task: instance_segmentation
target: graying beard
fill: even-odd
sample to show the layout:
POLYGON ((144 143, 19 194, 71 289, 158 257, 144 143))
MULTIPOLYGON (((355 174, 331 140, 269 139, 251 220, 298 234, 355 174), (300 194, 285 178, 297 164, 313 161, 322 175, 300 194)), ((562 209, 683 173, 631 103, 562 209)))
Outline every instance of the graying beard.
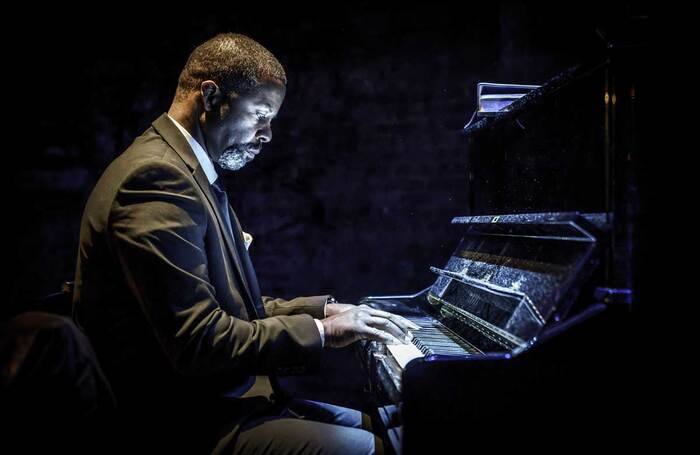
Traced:
POLYGON ((235 171, 240 169, 246 165, 245 151, 240 149, 236 149, 234 150, 225 150, 220 157, 218 161, 219 165, 224 169, 235 171))

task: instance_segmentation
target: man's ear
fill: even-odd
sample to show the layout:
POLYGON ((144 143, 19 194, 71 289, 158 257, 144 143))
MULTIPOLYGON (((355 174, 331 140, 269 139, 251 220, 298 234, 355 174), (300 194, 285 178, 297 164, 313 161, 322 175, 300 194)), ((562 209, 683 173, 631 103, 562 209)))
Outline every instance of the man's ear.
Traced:
POLYGON ((204 109, 206 112, 210 112, 218 108, 222 101, 223 96, 218 86, 215 82, 210 80, 202 81, 200 88, 204 109))

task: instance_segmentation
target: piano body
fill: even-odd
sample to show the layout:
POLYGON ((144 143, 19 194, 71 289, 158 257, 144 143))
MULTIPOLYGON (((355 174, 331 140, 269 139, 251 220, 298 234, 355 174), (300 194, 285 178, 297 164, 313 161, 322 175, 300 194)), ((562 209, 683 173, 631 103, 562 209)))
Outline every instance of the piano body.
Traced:
MULTIPOLYGON (((402 315, 420 326, 409 345, 390 345, 365 341, 356 350, 368 374, 368 388, 390 451, 397 453, 423 453, 437 449, 463 447, 466 453, 470 441, 495 435, 502 443, 512 436, 527 447, 553 434, 581 436, 581 430, 612 429, 629 417, 632 398, 628 392, 629 312, 631 301, 631 260, 635 213, 634 150, 630 148, 630 114, 635 108, 632 99, 622 96, 620 86, 635 80, 622 77, 611 62, 566 70, 512 105, 509 111, 466 127, 469 143, 471 213, 505 213, 500 215, 454 217, 456 248, 445 264, 429 267, 436 277, 431 286, 415 294, 364 297, 358 303, 402 315), (618 87, 616 104, 608 103, 608 94, 618 87), (581 117, 600 121, 577 123, 581 117), (601 103, 591 103, 593 93, 601 103)), ((499 440, 489 439, 497 448, 499 440)))
MULTIPOLYGON (((603 311, 605 304, 594 303, 574 314, 569 312, 596 269, 600 256, 600 239, 607 226, 606 214, 580 214, 571 212, 494 216, 457 217, 451 222, 462 233, 458 245, 443 268, 431 267, 437 278, 432 286, 413 295, 399 296, 371 296, 362 299, 359 303, 401 315, 420 326, 420 330, 414 331, 412 343, 405 345, 387 345, 376 342, 364 342, 361 349, 362 361, 370 375, 371 387, 377 398, 379 413, 389 439, 395 447, 425 448, 435 444, 434 438, 422 439, 425 435, 442 434, 440 443, 448 443, 443 433, 452 426, 478 427, 484 421, 529 418, 537 408, 525 409, 546 399, 536 387, 521 395, 516 390, 526 385, 520 359, 528 357, 550 338, 603 311)), ((551 360, 554 367, 562 361, 556 358, 551 360)))

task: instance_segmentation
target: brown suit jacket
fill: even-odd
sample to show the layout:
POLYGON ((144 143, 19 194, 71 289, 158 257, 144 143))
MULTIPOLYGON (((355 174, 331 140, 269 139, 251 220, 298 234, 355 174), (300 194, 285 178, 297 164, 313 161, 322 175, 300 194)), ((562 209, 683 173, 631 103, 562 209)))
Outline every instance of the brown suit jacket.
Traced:
POLYGON ((227 229, 207 179, 188 143, 167 115, 163 115, 105 170, 89 198, 82 217, 74 296, 74 317, 94 344, 107 376, 112 382, 118 403, 144 408, 161 406, 163 402, 202 403, 247 380, 253 375, 310 371, 318 365, 321 351, 321 339, 313 318, 323 318, 323 306, 327 296, 301 297, 290 301, 261 297, 256 277, 243 242, 240 225, 231 208, 229 214, 233 223, 234 237, 227 229), (264 307, 265 314, 256 314, 264 307))

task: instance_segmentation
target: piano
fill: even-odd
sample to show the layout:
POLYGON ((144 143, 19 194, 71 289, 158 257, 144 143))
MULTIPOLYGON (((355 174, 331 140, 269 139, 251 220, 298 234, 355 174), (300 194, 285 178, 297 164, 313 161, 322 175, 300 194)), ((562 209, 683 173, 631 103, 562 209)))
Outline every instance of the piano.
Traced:
MULTIPOLYGON (((592 303, 572 315, 570 311, 600 262, 600 241, 609 224, 608 216, 602 213, 588 214, 570 212, 493 216, 456 217, 451 222, 462 233, 455 250, 443 267, 430 267, 436 278, 432 286, 412 295, 364 297, 358 303, 401 315, 422 328, 412 332, 413 338, 410 344, 388 345, 371 341, 363 342, 360 352, 363 364, 370 375, 371 387, 381 405, 377 413, 384 423, 387 437, 398 453, 402 444, 403 431, 416 431, 423 434, 444 415, 452 419, 466 419, 465 409, 453 409, 465 390, 444 397, 456 401, 436 408, 440 400, 436 395, 466 385, 454 380, 485 363, 506 362, 522 357, 566 328, 570 328, 603 311, 605 303, 592 303), (410 428, 410 420, 403 425, 406 413, 416 413, 415 429, 410 428), (431 416, 438 419, 434 422, 426 421, 431 416)), ((487 414, 472 407, 473 419, 481 419, 503 412, 511 413, 509 403, 496 404, 498 400, 491 396, 487 414)), ((413 448, 428 446, 432 441, 415 441, 416 437, 410 433, 404 437, 413 448)), ((475 406, 483 397, 467 399, 469 406, 475 406)), ((438 425, 443 432, 451 421, 438 425)), ((476 427, 478 422, 462 421, 476 427)), ((469 381, 473 387, 475 378, 470 376, 469 381)))
POLYGON ((498 447, 510 439, 530 448, 551 436, 606 431, 621 425, 632 412, 626 353, 633 343, 629 334, 629 310, 631 303, 631 254, 635 243, 633 219, 636 215, 634 169, 636 157, 629 145, 631 99, 622 96, 620 86, 615 104, 608 103, 614 69, 609 62, 566 70, 510 106, 510 110, 468 126, 470 173, 471 213, 503 213, 491 215, 459 216, 452 220, 455 248, 445 263, 428 266, 436 279, 430 286, 413 294, 364 297, 357 303, 398 314, 419 325, 410 344, 388 345, 372 341, 359 342, 356 352, 367 373, 367 388, 389 452, 407 454, 459 448, 466 453, 476 440, 498 447), (614 120, 625 125, 627 133, 618 132, 614 120), (599 120, 576 125, 579 118, 599 120), (550 187, 531 183, 538 178, 550 187), (628 154, 615 153, 618 147, 628 154))

